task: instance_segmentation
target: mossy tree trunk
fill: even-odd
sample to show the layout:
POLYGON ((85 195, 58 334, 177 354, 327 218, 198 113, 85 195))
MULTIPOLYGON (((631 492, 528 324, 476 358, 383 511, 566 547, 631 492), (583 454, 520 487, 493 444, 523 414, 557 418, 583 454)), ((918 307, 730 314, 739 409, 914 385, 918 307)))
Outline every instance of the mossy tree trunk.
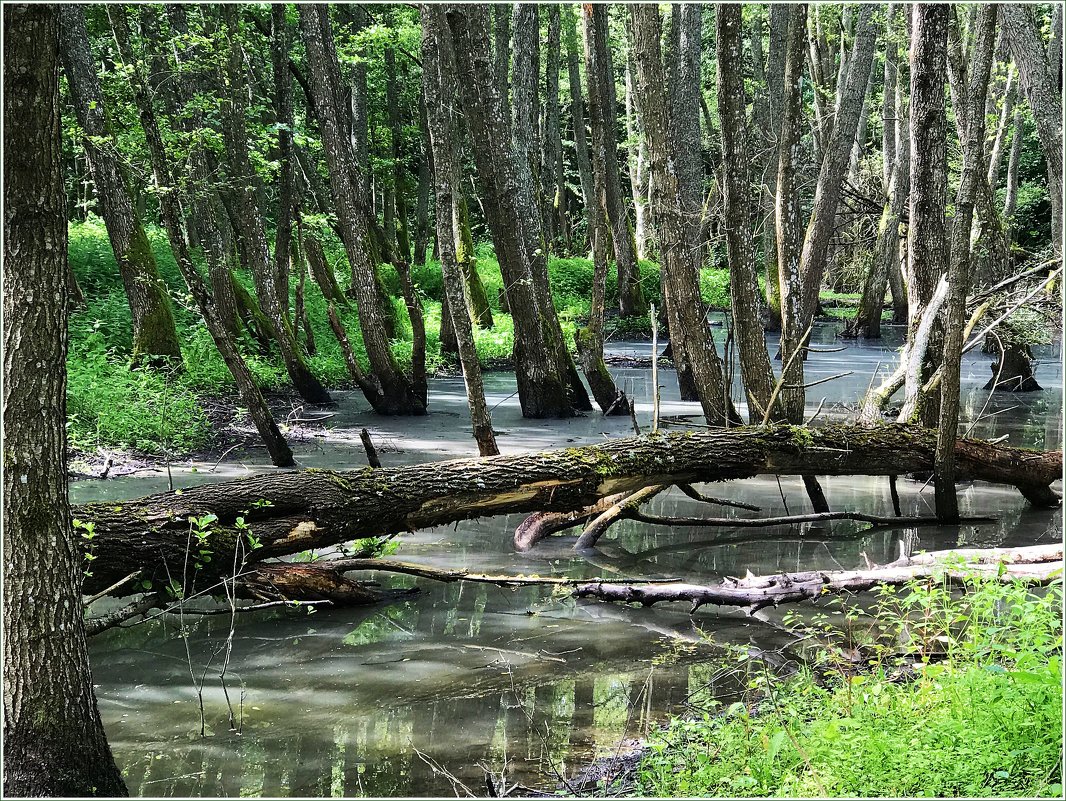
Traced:
POLYGON ((485 397, 481 371, 473 335, 473 326, 468 308, 461 269, 456 256, 456 244, 461 226, 459 208, 454 189, 460 178, 456 130, 457 122, 454 116, 456 97, 454 57, 445 13, 441 8, 428 5, 422 7, 423 39, 422 49, 424 89, 431 120, 429 131, 434 161, 438 240, 445 293, 443 304, 450 312, 450 323, 462 366, 474 438, 483 457, 499 454, 485 397))
MULTIPOLYGON (((272 416, 253 375, 242 357, 213 297, 191 257, 181 224, 181 200, 175 192, 160 193, 160 216, 178 267, 203 317, 213 341, 234 380, 243 406, 247 408, 274 465, 286 467, 295 465, 292 453, 272 416)), ((130 43, 130 23, 127 12, 121 4, 106 7, 120 57, 133 71, 132 86, 140 123, 145 135, 154 177, 159 186, 176 187, 152 100, 148 92, 148 84, 130 43)), ((204 253, 212 276, 220 275, 225 269, 226 256, 218 229, 211 214, 202 217, 204 253)))
MULTIPOLYGON (((180 575, 188 537, 188 516, 212 513, 219 518, 211 532, 211 547, 221 553, 235 544, 235 517, 243 516, 262 546, 249 554, 253 564, 311 548, 326 547, 359 538, 411 531, 477 517, 537 511, 570 511, 592 505, 605 496, 662 484, 721 481, 763 475, 895 475, 932 469, 937 432, 894 423, 871 427, 841 426, 813 429, 791 426, 746 427, 727 430, 669 433, 609 440, 603 444, 516 455, 454 460, 410 466, 337 472, 317 470, 257 475, 234 482, 212 484, 125 502, 77 506, 73 514, 96 525, 94 574, 85 591, 102 589, 139 568, 149 577, 165 576, 164 563, 180 575)), ((1048 487, 1061 476, 1063 452, 1038 452, 970 440, 959 440, 955 448, 959 475, 1016 487, 1036 506, 1055 507, 1060 498, 1048 487)), ((225 559, 204 564, 201 581, 208 582, 225 571, 225 559)))
POLYGON ((59 6, 62 58, 68 86, 78 123, 84 134, 82 142, 96 189, 100 212, 105 224, 129 303, 133 325, 133 363, 156 356, 181 359, 181 351, 170 301, 142 222, 134 208, 128 178, 128 165, 122 163, 112 132, 87 33, 84 8, 76 5, 59 6))

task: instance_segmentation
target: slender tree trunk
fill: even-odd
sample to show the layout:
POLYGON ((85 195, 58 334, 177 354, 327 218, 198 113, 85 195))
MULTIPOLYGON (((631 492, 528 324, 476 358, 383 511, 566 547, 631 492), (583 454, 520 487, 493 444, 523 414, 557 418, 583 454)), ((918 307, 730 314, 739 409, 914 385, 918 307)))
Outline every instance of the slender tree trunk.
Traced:
POLYGON ((635 241, 638 258, 648 258, 650 251, 650 234, 651 226, 649 217, 647 151, 633 96, 633 70, 631 56, 627 53, 625 80, 626 122, 627 138, 631 144, 628 158, 631 192, 633 201, 635 226, 634 231, 635 241))
POLYGON ((426 413, 425 403, 418 390, 401 371, 391 350, 384 326, 384 317, 377 290, 374 265, 368 260, 364 245, 369 235, 366 226, 367 213, 360 200, 359 188, 363 183, 362 175, 356 164, 351 140, 342 130, 336 104, 328 102, 336 93, 336 87, 329 80, 330 73, 338 71, 327 6, 300 6, 300 28, 307 55, 307 67, 324 149, 329 167, 331 187, 343 240, 353 271, 353 288, 359 309, 360 325, 376 391, 367 397, 377 413, 399 415, 426 413))
POLYGON ((86 562, 71 524, 66 485, 67 225, 61 155, 61 114, 59 98, 59 17, 56 5, 10 5, 3 7, 4 51, 4 249, 3 272, 4 579, 3 604, 4 795, 9 796, 125 796, 129 795, 109 748, 93 692, 80 591, 86 562))
POLYGON ((471 316, 476 327, 485 329, 492 328, 494 323, 487 292, 477 269, 477 261, 470 223, 469 205, 465 193, 458 189, 458 180, 452 189, 457 208, 456 256, 467 292, 471 316))
MULTIPOLYGON (((836 212, 853 142, 855 138, 872 63, 876 39, 875 7, 871 4, 858 5, 855 39, 846 66, 842 66, 837 88, 838 94, 831 135, 827 138, 825 154, 817 182, 813 207, 804 238, 800 269, 804 286, 799 324, 805 328, 813 321, 830 248, 830 243, 836 223, 836 212)), ((782 355, 786 360, 792 354, 782 351, 782 355)))
MULTIPOLYGON (((586 217, 589 209, 595 206, 595 193, 594 182, 586 130, 586 122, 580 74, 576 18, 568 7, 566 14, 565 35, 568 75, 571 99, 571 115, 573 120, 575 145, 575 160, 578 171, 586 217)), ((591 247, 593 237, 591 228, 587 233, 591 247)))
POLYGON ((264 222, 253 186, 255 174, 250 161, 245 121, 247 117, 247 87, 241 47, 237 6, 225 5, 221 7, 228 40, 226 68, 227 95, 221 104, 224 138, 231 181, 237 185, 234 190, 236 217, 235 225, 243 241, 246 263, 254 278, 261 307, 268 316, 287 371, 295 389, 307 401, 313 403, 330 403, 329 393, 308 367, 301 354, 288 319, 288 294, 283 299, 279 294, 281 272, 288 273, 289 243, 291 236, 291 219, 287 211, 283 210, 285 231, 279 240, 284 250, 272 269, 264 222))
POLYGON ((136 363, 154 356, 182 358, 170 301, 142 223, 133 206, 128 176, 128 166, 122 162, 113 137, 87 34, 84 8, 76 5, 59 5, 59 11, 63 64, 78 124, 85 135, 82 142, 94 182, 101 215, 104 220, 129 303, 133 325, 132 361, 136 363))
POLYGON ((542 207, 544 211, 542 226, 552 251, 561 253, 562 241, 562 229, 559 223, 561 219, 565 221, 565 209, 560 219, 559 208, 563 202, 565 187, 560 180, 561 176, 562 144, 559 114, 559 86, 561 51, 561 29, 560 6, 553 5, 548 8, 548 34, 545 56, 545 96, 541 144, 540 177, 542 207))
MULTIPOLYGON (((616 147, 615 131, 606 127, 607 116, 602 107, 605 101, 603 81, 595 79, 598 56, 590 22, 586 12, 585 46, 588 81, 588 106, 592 137, 591 159, 592 175, 592 190, 586 205, 586 219, 593 250, 594 273, 588 325, 577 333, 576 342, 580 360, 594 397, 604 414, 629 415, 631 403, 616 385, 603 360, 603 329, 608 259, 607 201, 608 189, 608 165, 607 150, 616 147)), ((575 98, 575 103, 580 105, 581 97, 579 93, 575 98)))
POLYGON ((1025 119, 1021 108, 1016 108, 1014 113, 1012 142, 1005 182, 1005 195, 1003 213, 1004 220, 1009 228, 1013 229, 1013 216, 1016 209, 1019 184, 1019 172, 1021 155, 1024 137, 1025 119))
POLYGON ((671 146, 670 122, 661 87, 665 85, 661 52, 661 21, 657 7, 633 4, 630 8, 630 35, 637 75, 637 101, 648 145, 653 188, 651 198, 663 264, 663 278, 672 348, 679 371, 690 370, 707 421, 712 424, 739 421, 725 384, 722 366, 706 318, 706 310, 699 293, 698 273, 686 259, 677 174, 668 166, 671 146))
MULTIPOLYGON (((191 258, 181 225, 182 216, 180 200, 172 191, 159 195, 160 217, 167 234, 176 263, 203 317, 213 341, 234 380, 242 404, 249 412, 275 466, 289 467, 295 464, 291 451, 272 416, 253 375, 241 356, 212 296, 191 258)), ((132 86, 141 126, 144 131, 156 184, 165 187, 176 186, 170 166, 146 80, 129 40, 129 22, 126 10, 121 5, 110 5, 107 10, 118 51, 123 62, 133 69, 132 86)), ((213 216, 204 215, 201 236, 212 277, 229 268, 224 266, 226 257, 213 216)))
POLYGON ((784 77, 775 206, 775 223, 782 317, 781 348, 783 362, 781 404, 787 420, 794 423, 802 422, 804 409, 804 394, 801 388, 804 380, 801 349, 805 344, 807 329, 800 326, 803 289, 800 268, 802 237, 798 167, 802 137, 802 79, 807 21, 807 4, 789 5, 788 37, 785 52, 784 77))
MULTIPOLYGON (((605 152, 607 213, 610 223, 617 273, 619 308, 623 316, 643 315, 648 309, 641 290, 634 235, 622 197, 616 147, 610 147, 605 152)), ((608 39, 608 5, 587 4, 582 7, 585 30, 586 56, 586 73, 589 84, 596 80, 603 101, 600 111, 601 118, 598 122, 611 132, 617 131, 617 103, 614 74, 608 39)))
POLYGON ((420 94, 419 101, 419 115, 421 139, 421 152, 418 163, 415 218, 413 263, 417 265, 425 265, 430 237, 429 207, 433 191, 433 169, 425 100, 424 95, 420 94))
MULTIPOLYGON (((762 421, 770 405, 775 381, 759 316, 760 294, 757 279, 758 270, 751 226, 752 202, 750 177, 752 168, 748 154, 749 134, 747 126, 743 63, 742 8, 738 5, 719 4, 716 9, 717 84, 718 109, 722 132, 724 207, 724 220, 730 275, 730 290, 734 333, 748 405, 749 422, 755 424, 762 421)), ((680 52, 684 53, 686 35, 699 34, 699 26, 690 30, 682 30, 680 52)), ((678 78, 684 81, 684 72, 679 70, 678 78)))
POLYGON ((481 190, 480 194, 505 283, 507 302, 515 324, 514 356, 520 403, 525 417, 536 418, 572 416, 573 408, 566 389, 565 375, 559 370, 558 353, 550 348, 542 320, 543 313, 554 313, 554 309, 542 310, 533 287, 533 275, 522 233, 523 218, 518 206, 518 184, 511 154, 510 135, 496 79, 482 44, 488 37, 488 7, 473 5, 449 6, 448 17, 457 64, 460 101, 468 127, 481 190))
MULTIPOLYGON (((1056 254, 1062 254, 1063 134, 1062 124, 1063 106, 1058 73, 1060 64, 1054 73, 1034 15, 1034 7, 1022 4, 1008 3, 1002 5, 1003 24, 1013 57, 1019 71, 1020 81, 1034 119, 1048 171, 1048 192, 1052 208, 1052 239, 1056 254)), ((1056 51, 1053 61, 1060 62, 1062 53, 1056 51)))
MULTIPOLYGON (((492 6, 492 28, 494 48, 493 53, 493 71, 502 113, 505 119, 510 119, 511 114, 510 93, 510 79, 509 74, 511 59, 511 27, 512 3, 499 3, 492 6)), ((483 42, 487 44, 487 39, 483 42)))
MULTIPOLYGON (((911 67, 910 197, 909 202, 908 252, 909 258, 907 282, 910 315, 908 341, 913 342, 918 327, 934 294, 934 289, 946 272, 948 245, 945 218, 947 183, 946 140, 947 135, 945 85, 947 81, 946 57, 948 41, 949 6, 914 4, 911 67)), ((915 406, 917 418, 935 426, 938 417, 936 405, 919 396, 921 387, 939 361, 939 337, 934 334, 931 347, 927 348, 922 370, 907 372, 906 396, 915 406)))
POLYGON ((963 166, 955 202, 955 215, 952 225, 950 260, 948 275, 949 286, 943 347, 938 434, 934 470, 936 511, 939 518, 952 521, 960 516, 955 488, 955 458, 954 445, 958 428, 963 330, 966 323, 966 299, 969 282, 970 250, 970 233, 978 184, 987 175, 984 160, 985 102, 995 41, 996 5, 984 5, 978 9, 974 27, 972 57, 967 83, 966 137, 963 147, 963 166))
POLYGON ((455 67, 451 65, 454 60, 445 12, 441 7, 424 4, 421 10, 423 38, 422 47, 424 81, 427 109, 430 116, 428 127, 435 168, 435 182, 438 238, 445 292, 444 305, 449 308, 466 387, 474 438, 483 457, 499 454, 486 400, 460 268, 456 258, 456 243, 460 218, 454 188, 460 176, 456 130, 457 124, 452 110, 456 107, 455 67), (439 67, 440 61, 449 64, 444 70, 439 67))
MULTIPOLYGON (((902 97, 897 98, 897 80, 899 68, 898 44, 893 32, 899 30, 895 15, 895 4, 891 4, 889 13, 892 26, 886 41, 884 77, 885 81, 883 108, 885 130, 882 137, 883 159, 889 167, 885 190, 886 200, 879 223, 873 261, 866 279, 855 320, 845 330, 844 335, 876 339, 881 337, 881 320, 886 291, 892 276, 899 274, 899 252, 901 219, 909 193, 909 149, 898 135, 907 129, 908 108, 902 97)), ((898 299, 897 292, 903 293, 902 286, 893 285, 892 290, 894 307, 898 299)))
POLYGON ((272 35, 271 48, 278 143, 278 206, 275 235, 274 266, 275 292, 279 302, 283 318, 288 319, 289 281, 291 256, 293 200, 295 179, 293 156, 293 131, 294 127, 292 77, 288 69, 289 54, 292 48, 292 33, 286 18, 286 5, 271 6, 272 35))

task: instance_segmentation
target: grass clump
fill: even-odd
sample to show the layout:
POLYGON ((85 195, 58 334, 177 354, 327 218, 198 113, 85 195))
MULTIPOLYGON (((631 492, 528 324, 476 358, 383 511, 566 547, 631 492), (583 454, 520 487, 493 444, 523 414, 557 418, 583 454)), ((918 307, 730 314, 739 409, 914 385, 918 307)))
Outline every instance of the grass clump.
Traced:
POLYGON ((832 625, 825 615, 799 629, 819 642, 816 657, 791 677, 782 681, 744 653, 739 654, 737 671, 745 673, 746 698, 727 706, 711 699, 698 719, 677 719, 652 738, 638 770, 637 792, 647 796, 798 797, 857 796, 1062 796, 1061 583, 1035 591, 1021 584, 974 578, 960 595, 939 583, 911 583, 898 592, 890 587, 880 591, 871 610, 843 607, 832 625))

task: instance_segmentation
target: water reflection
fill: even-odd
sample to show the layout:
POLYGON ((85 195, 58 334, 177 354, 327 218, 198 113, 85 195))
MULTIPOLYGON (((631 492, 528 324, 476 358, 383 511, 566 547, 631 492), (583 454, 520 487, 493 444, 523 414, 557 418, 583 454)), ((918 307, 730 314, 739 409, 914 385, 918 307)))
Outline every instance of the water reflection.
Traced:
MULTIPOLYGON (((217 651, 229 633, 228 617, 166 618, 94 639, 92 653, 99 702, 113 749, 133 794, 156 796, 359 796, 454 795, 457 781, 484 796, 486 771, 535 787, 553 786, 557 775, 570 776, 595 756, 609 754, 666 718, 715 697, 733 699, 745 678, 725 669, 730 644, 772 651, 785 649, 789 637, 776 626, 782 610, 751 619, 734 610, 703 609, 693 618, 681 606, 638 609, 575 601, 547 588, 506 589, 474 584, 442 585, 399 576, 368 574, 387 586, 419 586, 421 593, 401 603, 371 609, 263 612, 237 619, 227 683, 240 731, 230 732, 217 651), (200 681, 207 738, 200 739, 200 681)), ((588 559, 574 555, 573 536, 552 538, 525 555, 513 552, 511 537, 520 515, 476 521, 403 535, 397 557, 427 565, 503 573, 668 577, 707 582, 719 576, 784 570, 849 568, 893 559, 900 549, 1031 544, 1061 537, 1061 513, 1030 509, 1015 490, 976 484, 959 488, 962 514, 997 516, 994 523, 909 529, 877 527, 846 521, 746 531, 654 526, 628 521, 617 524, 588 559)), ((1008 436, 1010 444, 1061 448, 1061 370, 1056 349, 1041 349, 1040 393, 991 395, 980 388, 988 376, 989 357, 971 352, 964 367, 963 417, 979 437, 1008 436)), ((358 395, 343 395, 332 425, 341 431, 370 426, 390 466, 472 454, 460 378, 432 382, 433 415, 413 420, 376 418, 358 395)), ((578 444, 629 433, 629 421, 591 415, 567 421, 522 421, 511 375, 489 374, 485 380, 504 452, 578 444)), ((805 369, 814 378, 854 369, 855 375, 819 386, 829 412, 843 415, 877 373, 895 363, 893 331, 878 344, 850 343, 846 352, 813 354, 805 369)), ((810 511, 800 479, 764 477, 707 488, 708 493, 757 504, 765 516, 810 511)), ((892 503, 886 478, 842 477, 823 481, 831 507, 891 516, 892 503)), ((75 482, 71 489, 74 502, 131 497, 166 488, 164 476, 150 473, 107 482, 75 482)), ((252 450, 211 472, 203 464, 175 468, 177 487, 272 469, 252 450)), ((297 458, 306 466, 346 468, 365 464, 359 445, 315 442, 296 445, 297 458)), ((676 490, 659 495, 647 509, 659 515, 726 517, 753 513, 699 504, 676 490)), ((900 477, 899 490, 904 515, 932 514, 932 489, 900 477)), ((652 397, 648 370, 619 368, 646 425, 652 397)), ((664 414, 694 414, 699 405, 681 402, 671 376, 665 375, 664 414)), ((646 343, 613 343, 615 354, 647 355, 646 343)), ((833 326, 820 326, 816 342, 835 343, 833 326)))

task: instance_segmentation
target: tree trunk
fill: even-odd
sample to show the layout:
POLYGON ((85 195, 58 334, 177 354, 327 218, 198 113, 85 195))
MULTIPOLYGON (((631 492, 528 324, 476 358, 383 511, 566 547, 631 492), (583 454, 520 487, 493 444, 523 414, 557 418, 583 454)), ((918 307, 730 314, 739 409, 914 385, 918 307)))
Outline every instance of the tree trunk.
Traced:
MULTIPOLYGON (((635 240, 621 192, 616 145, 612 144, 604 153, 606 176, 606 208, 610 223, 617 273, 619 312, 624 316, 643 315, 648 309, 641 290, 635 240)), ((608 5, 586 4, 582 9, 585 27, 586 47, 586 74, 590 89, 593 81, 597 82, 601 99, 600 120, 593 119, 590 107, 590 122, 594 125, 598 122, 608 131, 612 132, 610 139, 614 144, 617 128, 617 103, 614 74, 608 39, 608 5)))
MULTIPOLYGON (((910 312, 908 342, 914 342, 916 330, 934 294, 934 289, 946 272, 948 245, 945 218, 947 188, 945 86, 947 82, 946 57, 948 38, 949 6, 914 4, 911 67, 910 197, 909 202, 908 253, 909 258, 907 282, 908 304, 910 312)), ((905 393, 917 401, 917 419, 935 426, 938 417, 936 404, 919 395, 920 389, 939 362, 939 335, 934 331, 931 347, 926 349, 923 369, 919 372, 909 371, 905 393)))
MULTIPOLYGON (((341 472, 313 471, 258 475, 228 483, 216 483, 127 502, 90 504, 74 509, 75 516, 95 525, 96 561, 86 592, 102 590, 136 569, 144 569, 146 578, 165 576, 164 562, 180 575, 186 555, 190 515, 215 514, 210 541, 215 552, 231 551, 238 533, 233 521, 242 516, 261 546, 249 554, 250 564, 311 548, 321 548, 359 538, 414 530, 477 517, 535 511, 569 511, 589 506, 605 496, 661 484, 720 481, 762 475, 895 475, 932 469, 937 432, 893 423, 874 427, 836 426, 818 429, 777 426, 662 434, 611 440, 599 445, 520 455, 447 461, 405 467, 341 472)), ((1062 451, 1042 453, 970 440, 959 440, 955 448, 959 475, 1015 486, 1036 506, 1057 506, 1060 498, 1048 488, 1062 473, 1062 451)), ((213 560, 202 567, 200 581, 210 581, 226 560, 213 560)))
MULTIPOLYGON (((1053 73, 1034 14, 1034 8, 1022 4, 1002 4, 1004 30, 1010 44, 1011 52, 1018 69, 1021 83, 1035 121, 1048 172, 1048 192, 1052 208, 1052 239, 1056 254, 1062 254, 1062 202, 1063 186, 1062 123, 1063 106, 1057 73, 1053 73)), ((1054 60, 1061 61, 1061 55, 1057 53, 1054 60)))
MULTIPOLYGON (((738 5, 719 4, 716 13, 717 80, 718 111, 721 122, 724 202, 724 220, 730 275, 730 288, 733 328, 748 405, 749 422, 754 424, 763 420, 779 418, 769 409, 775 383, 762 325, 758 311, 761 299, 757 279, 758 269, 751 226, 752 210, 751 180, 752 166, 748 155, 749 135, 746 119, 743 63, 742 8, 738 5)), ((699 26, 690 24, 681 30, 680 60, 685 61, 686 39, 699 35, 699 26)), ((684 70, 678 70, 678 84, 688 79, 684 70)))
MULTIPOLYGON (((579 65, 578 43, 576 18, 569 8, 566 14, 566 28, 565 37, 567 56, 568 77, 571 97, 571 113, 574 129, 575 157, 586 215, 595 204, 595 189, 586 130, 586 123, 579 65)), ((588 233, 590 248, 593 240, 592 230, 588 229, 588 233)))
MULTIPOLYGON (((234 380, 242 404, 249 412, 274 465, 287 468, 295 464, 291 451, 272 416, 253 375, 241 355, 211 294, 191 258, 182 228, 180 199, 171 191, 159 195, 160 217, 167 234, 176 263, 203 317, 213 341, 234 380)), ((129 41, 129 22, 126 10, 121 5, 111 5, 107 9, 117 48, 122 60, 133 69, 132 86, 141 126, 144 131, 156 184, 165 187, 177 186, 171 171, 155 111, 147 89, 148 85, 129 41)), ((205 255, 213 278, 228 270, 225 253, 214 217, 204 214, 202 235, 205 255)))
POLYGON ((260 305, 269 319, 289 377, 300 396, 311 403, 330 403, 329 393, 308 367, 301 354, 288 319, 288 294, 283 298, 278 294, 282 283, 287 287, 288 281, 280 282, 279 272, 288 272, 288 253, 292 221, 284 223, 290 230, 278 239, 285 251, 279 258, 284 265, 272 268, 264 222, 254 187, 255 174, 249 157, 246 127, 247 109, 246 105, 247 89, 240 38, 237 6, 221 6, 229 43, 225 72, 228 97, 221 104, 223 134, 231 182, 235 184, 235 226, 244 244, 245 263, 254 278, 260 305))
POLYGON ((535 176, 536 158, 537 81, 538 71, 536 64, 539 44, 539 23, 535 3, 516 4, 512 22, 513 73, 512 78, 513 109, 512 142, 518 193, 518 205, 522 218, 523 245, 531 266, 531 273, 548 345, 554 352, 560 375, 566 385, 571 405, 577 410, 590 410, 592 406, 569 353, 557 314, 548 276, 547 261, 548 244, 541 223, 541 205, 538 201, 538 183, 535 176))
POLYGON ((413 264, 420 265, 426 264, 430 237, 430 203, 433 192, 433 170, 427 118, 427 111, 424 95, 420 94, 419 101, 419 112, 421 140, 421 152, 418 163, 415 219, 413 264))
POLYGON ((456 88, 453 81, 456 73, 445 11, 439 7, 426 4, 421 8, 423 40, 422 48, 424 81, 427 109, 430 115, 429 131, 434 162, 438 237, 445 294, 443 302, 451 311, 451 321, 463 370, 474 438, 483 457, 499 454, 485 397, 480 366, 473 338, 473 330, 456 249, 460 223, 459 206, 456 201, 454 188, 460 177, 456 131, 457 123, 452 110, 456 107, 456 88), (444 61, 448 66, 441 70, 439 63, 444 61))
POLYGON ((637 75, 637 100, 648 146, 652 179, 652 201, 660 250, 662 254, 663 286, 668 314, 671 343, 681 382, 683 372, 689 372, 698 392, 705 417, 710 424, 740 422, 725 384, 722 366, 706 318, 706 310, 699 292, 698 271, 687 261, 676 171, 670 168, 671 137, 669 117, 661 88, 664 84, 661 50, 661 21, 657 7, 634 5, 629 7, 631 20, 630 33, 637 75))
POLYGON ((494 323, 487 292, 477 269, 477 262, 470 222, 469 205, 465 194, 458 187, 457 183, 452 187, 457 206, 457 211, 456 256, 466 288, 470 311, 474 324, 483 329, 493 328, 494 323))
MULTIPOLYGON (((618 388, 603 360, 603 330, 608 259, 607 198, 609 191, 607 173, 609 169, 607 151, 616 147, 614 130, 606 127, 607 116, 602 107, 605 101, 603 81, 598 79, 599 57, 595 33, 594 7, 588 7, 585 12, 585 46, 588 80, 588 105, 592 136, 591 160, 592 176, 592 190, 586 201, 586 219, 593 252, 594 272, 588 325, 577 333, 576 341, 579 357, 594 398, 604 414, 629 415, 631 403, 618 388)), ((575 106, 581 103, 580 93, 574 97, 575 106)))
POLYGON ((559 86, 561 51, 561 30, 560 7, 552 4, 548 9, 548 36, 546 46, 545 71, 545 96, 541 144, 540 178, 541 186, 541 203, 544 210, 542 226, 552 251, 558 253, 563 252, 563 232, 565 228, 565 187, 562 168, 562 142, 559 100, 559 86))
POLYGON ((172 357, 180 361, 181 352, 169 296, 162 280, 142 222, 134 210, 128 176, 128 165, 122 163, 112 133, 87 34, 84 8, 73 5, 63 5, 59 8, 63 64, 78 124, 84 133, 83 145, 96 189, 100 212, 105 223, 130 307, 133 324, 132 362, 136 363, 154 356, 172 357))
POLYGON ((775 202, 775 222, 782 325, 781 336, 782 374, 781 406, 788 422, 802 422, 804 411, 804 392, 799 388, 804 384, 802 350, 808 330, 800 325, 803 287, 800 269, 802 238, 798 166, 803 132, 802 78, 807 17, 807 4, 796 4, 789 6, 788 38, 785 50, 784 78, 775 202))
MULTIPOLYGON (((271 47, 278 144, 278 206, 275 235, 274 266, 275 290, 283 316, 288 320, 289 278, 292 244, 292 225, 295 183, 293 147, 293 132, 294 128, 292 78, 288 68, 289 54, 292 48, 292 33, 287 21, 286 6, 271 6, 272 33, 271 47)), ((301 323, 298 314, 295 325, 301 323)))
POLYGON ((648 193, 647 147, 636 109, 633 94, 633 71, 631 54, 627 54, 625 79, 626 123, 627 138, 632 143, 629 149, 629 166, 631 193, 633 201, 635 225, 634 234, 638 258, 648 258, 651 244, 648 193))
POLYGON ((307 67, 324 149, 328 163, 333 197, 344 243, 353 271, 353 286, 359 310, 360 325, 376 391, 369 394, 367 399, 378 413, 392 415, 418 415, 427 413, 424 399, 400 369, 391 350, 384 326, 384 318, 376 284, 375 266, 368 260, 364 245, 369 235, 366 226, 367 212, 361 204, 359 187, 363 184, 362 174, 356 164, 351 139, 341 128, 337 104, 329 102, 339 88, 330 81, 330 75, 339 71, 329 21, 328 6, 300 6, 300 28, 307 55, 307 67))
POLYGON ((1042 389, 1034 377, 1032 353, 1028 345, 1007 341, 1000 338, 995 340, 998 354, 997 361, 990 366, 992 376, 982 389, 991 391, 1024 392, 1038 391, 1042 389))
POLYGON ((59 92, 59 10, 55 5, 13 5, 4 7, 4 248, 3 273, 4 579, 3 606, 4 794, 8 796, 125 796, 129 795, 109 748, 94 696, 80 596, 83 573, 92 563, 82 557, 69 512, 66 483, 67 225, 61 155, 61 114, 59 92))
MULTIPOLYGON (((501 3, 493 6, 492 17, 492 27, 494 47, 493 54, 493 71, 496 88, 502 113, 505 119, 510 119, 511 114, 509 73, 511 58, 511 29, 512 3, 501 3)), ((488 39, 484 39, 483 44, 487 45, 488 39)))
MULTIPOLYGON (((804 329, 813 321, 830 248, 830 243, 836 224, 836 213, 853 143, 855 139, 872 64, 877 32, 873 4, 863 4, 858 7, 855 39, 845 68, 842 64, 837 86, 837 99, 831 135, 828 139, 817 182, 811 215, 804 238, 800 261, 800 271, 804 287, 802 294, 800 326, 804 329)), ((782 350, 782 358, 787 359, 792 355, 782 350)))
POLYGON ((520 402, 525 418, 572 417, 574 409, 567 392, 566 377, 558 362, 558 353, 549 347, 550 341, 542 321, 545 314, 554 314, 554 309, 542 309, 533 287, 532 267, 523 237, 523 217, 518 204, 518 183, 511 154, 511 139, 496 79, 483 46, 488 37, 488 7, 455 5, 449 8, 448 17, 457 63, 460 99, 469 131, 485 212, 500 265, 515 329, 514 358, 520 402))
POLYGON ((995 40, 996 5, 984 5, 977 10, 969 75, 965 77, 967 87, 966 138, 963 144, 963 166, 955 202, 948 279, 950 288, 946 308, 942 362, 943 376, 940 382, 940 401, 937 449, 934 467, 936 515, 943 520, 956 520, 959 515, 955 484, 954 443, 957 436, 959 411, 961 355, 966 317, 966 301, 970 275, 970 236, 977 186, 987 173, 984 162, 985 130, 985 103, 995 40))

